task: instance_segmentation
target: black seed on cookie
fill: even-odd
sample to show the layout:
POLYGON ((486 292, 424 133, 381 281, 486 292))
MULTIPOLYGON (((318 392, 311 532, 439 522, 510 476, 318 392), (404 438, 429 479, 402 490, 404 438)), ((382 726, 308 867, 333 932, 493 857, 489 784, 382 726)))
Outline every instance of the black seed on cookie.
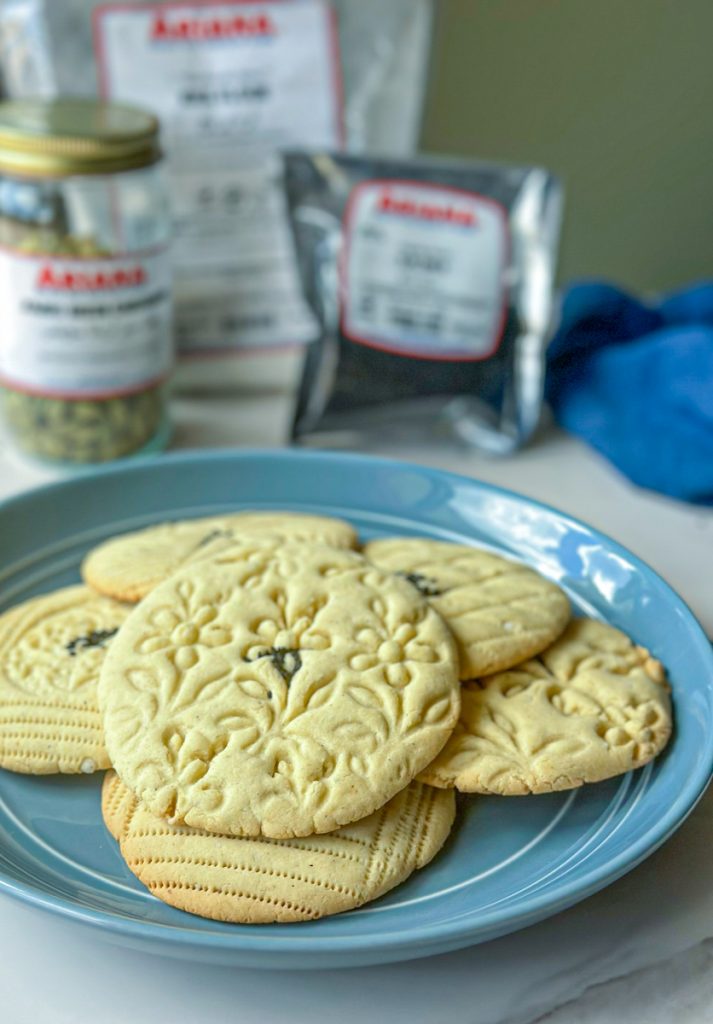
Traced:
POLYGON ((70 657, 75 657, 79 650, 95 647, 105 647, 108 640, 115 636, 118 631, 118 627, 108 630, 95 630, 85 635, 74 638, 66 644, 66 649, 70 657))
POLYGON ((205 546, 217 538, 232 539, 234 535, 232 530, 226 529, 214 529, 205 535, 196 545, 196 549, 199 549, 205 546))
MULTIPOLYGON (((298 649, 284 648, 270 648, 252 658, 245 658, 246 663, 264 658, 268 658, 280 674, 285 682, 289 684, 302 665, 301 656, 298 649)), ((268 697, 273 696, 269 692, 268 697)))
POLYGON ((443 592, 435 581, 419 573, 414 573, 398 572, 395 574, 409 581, 423 596, 439 596, 443 592))

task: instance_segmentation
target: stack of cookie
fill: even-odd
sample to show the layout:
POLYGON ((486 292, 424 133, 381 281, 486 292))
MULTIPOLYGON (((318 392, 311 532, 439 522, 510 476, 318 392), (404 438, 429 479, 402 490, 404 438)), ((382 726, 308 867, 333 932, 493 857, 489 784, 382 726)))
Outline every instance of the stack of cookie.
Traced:
POLYGON ((376 898, 431 861, 445 841, 455 818, 455 792, 512 795, 567 789, 628 771, 650 761, 666 744, 672 727, 668 688, 662 666, 618 631, 594 620, 571 619, 564 592, 531 569, 478 549, 414 538, 374 539, 359 554, 354 529, 340 520, 278 513, 238 514, 164 525, 113 539, 91 552, 81 568, 86 584, 34 599, 0 617, 0 766, 33 773, 92 771, 110 766, 101 794, 104 819, 130 869, 155 895, 178 908, 220 920, 246 922, 297 921, 339 912, 376 898))

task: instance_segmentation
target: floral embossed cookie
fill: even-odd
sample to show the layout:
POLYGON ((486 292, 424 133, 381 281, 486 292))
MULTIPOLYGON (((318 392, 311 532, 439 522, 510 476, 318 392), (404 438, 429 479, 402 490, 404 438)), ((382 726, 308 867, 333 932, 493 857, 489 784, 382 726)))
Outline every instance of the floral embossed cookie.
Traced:
POLYGON ((365 556, 376 565, 403 576, 426 597, 451 628, 459 646, 461 662, 461 676, 464 680, 506 669, 542 651, 560 635, 569 621, 571 612, 567 597, 557 586, 527 566, 509 561, 484 550, 421 538, 391 538, 372 541, 365 548, 365 556))
POLYGON ((352 909, 387 892, 433 858, 449 834, 455 814, 455 799, 453 791, 439 790, 414 782, 369 817, 329 834, 284 840, 255 839, 224 836, 170 825, 144 808, 113 771, 105 777, 102 793, 102 812, 108 829, 119 842, 121 853, 130 869, 156 897, 180 909, 217 920, 245 923, 289 922, 314 919, 352 909))
POLYGON ((461 717, 454 734, 436 760, 419 777, 433 786, 454 786, 463 792, 517 795, 569 789, 610 778, 645 765, 664 748, 671 734, 672 724, 669 690, 662 665, 615 628, 589 619, 575 619, 559 640, 539 656, 509 671, 467 683, 463 688, 461 717))
POLYGON ((225 834, 282 838, 326 832, 371 814, 402 789, 437 755, 456 725, 460 702, 457 648, 448 628, 427 602, 409 583, 373 566, 356 553, 319 545, 285 544, 276 551, 268 546, 232 551, 225 565, 216 560, 190 565, 160 585, 133 611, 105 660, 99 687, 109 754, 118 774, 152 812, 176 823, 225 834))
POLYGON ((339 519, 294 513, 256 512, 213 517, 161 524, 110 539, 88 553, 82 565, 82 578, 99 592, 123 601, 136 602, 193 557, 201 555, 203 551, 244 538, 260 537, 276 546, 287 541, 308 541, 328 544, 338 548, 356 548, 357 534, 349 524, 339 519))
POLYGON ((130 609, 83 586, 74 586, 29 600, 0 616, 0 767, 19 772, 35 774, 92 772, 109 766, 96 692, 100 667, 108 646, 130 609))

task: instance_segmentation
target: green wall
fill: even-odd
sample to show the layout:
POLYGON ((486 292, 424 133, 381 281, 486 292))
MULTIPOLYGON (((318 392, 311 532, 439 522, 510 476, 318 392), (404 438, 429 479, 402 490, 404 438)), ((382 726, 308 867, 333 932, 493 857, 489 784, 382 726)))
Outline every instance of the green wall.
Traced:
POLYGON ((426 114, 424 149, 495 159, 540 163, 556 171, 566 183, 567 204, 560 275, 562 281, 585 275, 604 276, 648 292, 713 275, 713 0, 435 0, 438 12, 431 90, 426 114))

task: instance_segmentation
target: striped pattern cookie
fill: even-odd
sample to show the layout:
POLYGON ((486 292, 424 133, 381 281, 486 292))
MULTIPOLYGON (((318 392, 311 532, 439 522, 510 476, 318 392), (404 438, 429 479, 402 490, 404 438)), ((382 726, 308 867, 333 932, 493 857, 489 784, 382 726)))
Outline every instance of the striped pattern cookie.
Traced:
POLYGON ((169 824, 146 809, 112 771, 105 778, 102 794, 102 811, 107 828, 119 842, 121 853, 130 870, 157 897, 180 910, 218 920, 247 924, 311 920, 349 910, 381 896, 433 859, 449 835, 455 813, 454 793, 413 783, 370 817, 329 834, 288 840, 252 839, 222 836, 169 824))

